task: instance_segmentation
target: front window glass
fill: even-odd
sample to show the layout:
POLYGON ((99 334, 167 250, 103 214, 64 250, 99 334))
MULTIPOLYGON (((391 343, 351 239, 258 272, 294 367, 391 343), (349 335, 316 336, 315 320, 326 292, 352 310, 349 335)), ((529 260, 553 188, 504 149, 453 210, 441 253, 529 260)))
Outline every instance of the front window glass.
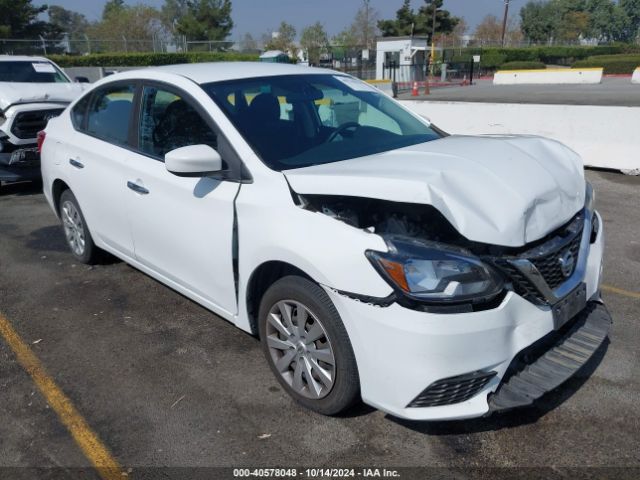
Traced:
POLYGON ((344 75, 292 75, 236 80, 206 84, 202 86, 225 113, 238 130, 271 169, 284 170, 334 162, 383 152, 441 138, 441 134, 409 113, 384 94, 368 84, 344 75))
POLYGON ((196 110, 186 101, 175 93, 154 87, 144 87, 142 102, 139 147, 143 152, 154 157, 163 158, 166 153, 177 148, 192 145, 206 144, 215 149, 217 148, 216 138, 215 134, 196 110))
POLYGON ((0 82, 38 83, 69 83, 69 79, 56 67, 52 63, 43 61, 0 61, 0 82))
POLYGON ((110 142, 123 145, 127 143, 129 132, 130 120, 135 89, 133 85, 118 85, 116 86, 109 86, 99 90, 94 95, 88 113, 87 132, 110 142))

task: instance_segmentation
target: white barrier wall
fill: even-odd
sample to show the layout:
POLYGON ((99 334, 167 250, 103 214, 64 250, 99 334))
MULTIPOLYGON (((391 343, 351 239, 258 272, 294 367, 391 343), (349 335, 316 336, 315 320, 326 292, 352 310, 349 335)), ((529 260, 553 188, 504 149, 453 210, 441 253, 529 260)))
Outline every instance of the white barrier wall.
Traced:
POLYGON ((430 118, 434 124, 449 133, 473 135, 482 134, 528 134, 544 136, 561 141, 581 155, 586 166, 609 168, 621 170, 640 170, 640 107, 519 104, 502 104, 457 102, 403 101, 401 102, 418 114, 430 118))
POLYGON ((555 69, 498 71, 494 74, 493 85, 499 85, 538 84, 598 84, 602 82, 603 68, 586 68, 584 69, 555 69))
POLYGON ((639 67, 637 68, 636 68, 632 76, 632 83, 636 84, 640 84, 640 67, 639 67))

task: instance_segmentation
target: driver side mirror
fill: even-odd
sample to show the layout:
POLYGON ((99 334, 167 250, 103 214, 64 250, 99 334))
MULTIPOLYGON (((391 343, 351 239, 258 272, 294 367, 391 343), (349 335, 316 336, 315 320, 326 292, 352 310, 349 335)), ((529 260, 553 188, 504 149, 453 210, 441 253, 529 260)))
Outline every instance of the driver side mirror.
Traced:
POLYGON ((207 145, 202 144, 200 145, 192 145, 178 148, 170 151, 165 154, 165 167, 169 172, 178 176, 189 177, 201 177, 220 172, 224 166, 220 154, 214 149, 207 145))

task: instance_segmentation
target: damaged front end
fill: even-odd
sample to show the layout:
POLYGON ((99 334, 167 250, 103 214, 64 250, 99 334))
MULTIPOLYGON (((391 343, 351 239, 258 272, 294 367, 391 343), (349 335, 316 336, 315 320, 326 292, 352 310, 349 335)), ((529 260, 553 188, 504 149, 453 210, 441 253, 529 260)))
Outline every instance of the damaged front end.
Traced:
POLYGON ((41 107, 37 105, 19 105, 10 107, 7 112, 0 113, 0 180, 9 182, 27 180, 36 180, 40 178, 40 157, 37 144, 37 134, 46 127, 48 121, 61 113, 65 109, 61 106, 54 107, 47 105, 41 107))
POLYGON ((485 310, 498 307, 508 291, 513 291, 538 306, 553 306, 581 284, 588 253, 589 240, 594 234, 592 198, 592 191, 589 184, 586 193, 587 205, 569 221, 544 237, 521 247, 508 247, 471 241, 460 234, 438 210, 430 205, 405 203, 376 199, 335 195, 293 195, 300 207, 327 215, 354 227, 381 236, 389 249, 385 252, 368 250, 365 254, 374 267, 393 289, 391 298, 374 299, 347 292, 340 292, 354 298, 381 306, 395 302, 415 310, 446 313, 459 313, 485 310))

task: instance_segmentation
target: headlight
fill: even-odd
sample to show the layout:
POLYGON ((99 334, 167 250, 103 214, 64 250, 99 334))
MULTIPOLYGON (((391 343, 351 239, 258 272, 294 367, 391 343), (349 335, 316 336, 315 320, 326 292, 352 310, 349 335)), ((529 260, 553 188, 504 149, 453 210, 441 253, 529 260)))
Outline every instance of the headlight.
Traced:
POLYGON ((585 207, 589 212, 593 212, 595 208, 595 193, 593 189, 592 184, 588 181, 586 181, 585 202, 585 207))
POLYGON ((490 267, 477 258, 453 250, 438 248, 437 244, 423 244, 417 241, 392 239, 390 243, 390 251, 386 253, 368 250, 366 255, 378 271, 395 289, 416 300, 435 303, 460 302, 493 298, 503 290, 503 282, 501 276, 490 267))

